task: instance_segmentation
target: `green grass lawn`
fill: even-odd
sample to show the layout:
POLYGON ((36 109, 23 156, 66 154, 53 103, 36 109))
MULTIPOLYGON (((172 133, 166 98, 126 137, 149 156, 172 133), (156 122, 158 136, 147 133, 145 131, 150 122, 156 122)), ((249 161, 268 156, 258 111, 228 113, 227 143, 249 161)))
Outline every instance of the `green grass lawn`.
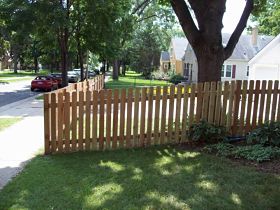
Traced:
POLYGON ((0 209, 111 209, 208 209, 254 209, 259 210, 280 208, 280 176, 261 173, 257 172, 250 168, 238 166, 228 160, 196 152, 190 152, 171 147, 154 147, 148 149, 126 150, 107 152, 98 152, 78 153, 49 156, 38 156, 29 163, 21 174, 17 177, 0 192, 0 209))
POLYGON ((145 79, 141 74, 131 71, 127 71, 126 74, 126 76, 120 76, 118 81, 110 79, 105 85, 105 89, 125 88, 141 86, 163 86, 170 85, 170 83, 166 81, 154 80, 145 79))
POLYGON ((0 131, 1 131, 10 126, 20 121, 21 119, 22 121, 22 118, 16 117, 12 118, 0 118, 0 131))
POLYGON ((9 83, 21 81, 30 80, 34 79, 35 76, 40 75, 46 75, 50 73, 50 71, 48 70, 40 70, 40 72, 36 74, 34 71, 22 71, 22 70, 17 73, 15 73, 12 71, 0 71, 0 83, 9 83))

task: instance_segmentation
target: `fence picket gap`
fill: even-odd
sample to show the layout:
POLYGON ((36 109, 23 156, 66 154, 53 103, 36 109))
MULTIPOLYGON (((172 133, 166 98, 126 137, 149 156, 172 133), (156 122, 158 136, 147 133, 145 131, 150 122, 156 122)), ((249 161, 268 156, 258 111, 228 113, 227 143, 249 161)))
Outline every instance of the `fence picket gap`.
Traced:
POLYGON ((85 148, 88 152, 90 149, 90 128, 91 122, 90 118, 91 112, 91 92, 87 90, 89 89, 87 87, 86 89, 86 135, 85 144, 85 148))
POLYGON ((161 125, 160 140, 160 144, 164 144, 165 143, 166 131, 165 133, 166 127, 166 119, 167 103, 167 97, 168 91, 167 87, 163 87, 163 95, 162 102, 161 119, 161 125))
POLYGON ((173 122, 174 114, 174 101, 175 87, 176 86, 172 85, 170 87, 170 91, 169 104, 168 102, 169 107, 168 124, 168 131, 167 138, 168 136, 167 141, 169 142, 173 142, 173 132, 174 128, 173 130, 174 125, 173 127, 174 121, 173 122))
POLYGON ((96 90, 94 90, 92 94, 93 94, 92 101, 93 101, 92 112, 92 146, 91 146, 93 150, 97 150, 97 131, 98 127, 97 129, 98 115, 98 91, 96 90))
POLYGON ((181 142, 185 142, 187 139, 187 121, 189 117, 188 109, 189 99, 189 92, 190 86, 186 85, 184 87, 183 109, 182 126, 181 138, 181 142))
POLYGON ((192 84, 191 86, 190 101, 189 117, 189 127, 193 124, 194 116, 195 99, 196 87, 197 87, 196 84, 192 84))
POLYGON ((99 99, 100 97, 99 106, 99 122, 98 120, 99 126, 99 150, 103 151, 104 149, 104 130, 105 132, 104 126, 105 128, 104 116, 105 106, 104 108, 105 102, 104 104, 105 94, 105 90, 101 90, 99 93, 99 99))
POLYGON ((138 88, 135 89, 134 102, 134 113, 133 117, 134 115, 133 128, 133 145, 134 147, 138 147, 139 145, 139 139, 138 135, 139 127, 139 107, 140 93, 140 89, 138 88))
POLYGON ((271 101, 272 89, 272 85, 273 83, 270 79, 268 82, 267 94, 266 101, 265 117, 265 121, 269 121, 271 116, 270 117, 271 105, 271 101))
POLYGON ((127 124, 126 129, 126 146, 127 148, 131 148, 131 142, 132 138, 131 134, 132 134, 131 130, 132 124, 132 108, 133 92, 133 88, 129 88, 128 90, 128 94, 127 109, 127 121, 126 126, 127 124))
POLYGON ((72 133, 71 144, 71 151, 76 151, 77 145, 77 113, 78 115, 77 110, 77 92, 75 91, 76 92, 72 92, 72 118, 71 127, 70 125, 72 133))
MULTIPOLYGON (((276 112, 277 106, 277 94, 279 85, 279 81, 275 81, 274 83, 273 92, 273 100, 272 105, 271 116, 271 120, 273 123, 276 119, 277 120, 276 112)), ((278 107, 279 105, 280 101, 278 101, 278 107)))
POLYGON ((85 92, 81 91, 79 93, 79 124, 78 141, 78 147, 79 151, 82 151, 83 149, 84 130, 84 93, 85 92))
POLYGON ((254 82, 252 79, 249 83, 249 91, 248 98, 247 109, 246 120, 245 133, 248 133, 251 128, 251 122, 252 106, 253 94, 254 82))
POLYGON ((214 123, 215 109, 215 103, 217 91, 217 83, 215 82, 211 82, 210 92, 209 101, 209 107, 208 122, 210 123, 214 123))
POLYGON ((126 89, 122 89, 121 93, 121 97, 120 112, 120 140, 119 145, 120 143, 120 148, 123 148, 124 146, 125 136, 124 138, 125 134, 124 135, 125 127, 125 116, 126 100, 126 89))
POLYGON ((239 118, 238 120, 239 116, 240 104, 241 88, 242 83, 239 79, 238 81, 237 79, 236 84, 234 99, 233 116, 233 122, 232 133, 233 135, 237 135, 239 127, 238 128, 239 124, 239 118))
POLYGON ((262 124, 263 123, 264 107, 265 99, 265 95, 267 83, 264 79, 262 82, 261 94, 260 103, 259 114, 258 125, 262 124))
POLYGON ((155 144, 159 144, 159 121, 160 107, 160 103, 161 89, 162 91, 161 87, 158 86, 156 89, 156 93, 155 108, 154 125, 154 142, 155 144))
POLYGON ((182 87, 183 86, 179 85, 177 87, 177 95, 176 104, 175 121, 175 142, 178 143, 179 141, 180 124, 181 120, 180 122, 181 112, 181 107, 182 91, 182 87))
POLYGON ((147 128, 147 139, 146 137, 147 141, 145 142, 147 142, 147 146, 151 145, 152 134, 152 130, 153 114, 153 94, 154 88, 152 87, 149 88, 148 103, 148 111, 147 128))
POLYGON ((257 80, 255 85, 254 94, 254 103, 253 108, 252 123, 252 129, 256 128, 257 122, 257 118, 258 110, 259 100, 260 86, 260 82, 261 81, 257 80))
POLYGON ((67 154, 70 150, 70 94, 71 93, 67 92, 65 94, 65 151, 67 154))
POLYGON ((112 102, 112 90, 107 90, 106 93, 107 91, 106 106, 106 145, 105 149, 110 149, 111 147, 111 123, 112 119, 111 118, 112 102))
POLYGON ((115 149, 118 147, 118 123, 119 117, 118 119, 119 107, 119 91, 120 90, 116 89, 114 91, 114 100, 113 104, 114 102, 113 109, 113 139, 112 148, 115 149))
POLYGON ((141 147, 145 146, 145 135, 146 127, 145 123, 146 119, 146 101, 147 93, 147 89, 145 86, 143 89, 142 87, 141 98, 141 113, 140 130, 140 145, 141 147))
POLYGON ((216 125, 220 125, 220 120, 221 110, 221 106, 222 100, 221 102, 222 88, 222 83, 219 81, 217 84, 217 94, 215 104, 215 111, 214 124, 216 125))

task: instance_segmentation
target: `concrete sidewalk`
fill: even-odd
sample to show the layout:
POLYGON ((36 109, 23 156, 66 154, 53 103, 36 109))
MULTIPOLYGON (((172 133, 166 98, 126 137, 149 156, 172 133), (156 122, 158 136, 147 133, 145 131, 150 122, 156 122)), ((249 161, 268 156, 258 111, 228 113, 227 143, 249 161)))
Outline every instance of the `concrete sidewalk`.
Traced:
POLYGON ((43 101, 39 101, 34 98, 36 97, 32 97, 18 102, 13 103, 0 108, 0 118, 15 117, 23 117, 23 120, 1 132, 0 133, 0 189, 2 189, 18 172, 22 170, 26 162, 32 158, 36 152, 38 152, 40 148, 43 148, 43 101))

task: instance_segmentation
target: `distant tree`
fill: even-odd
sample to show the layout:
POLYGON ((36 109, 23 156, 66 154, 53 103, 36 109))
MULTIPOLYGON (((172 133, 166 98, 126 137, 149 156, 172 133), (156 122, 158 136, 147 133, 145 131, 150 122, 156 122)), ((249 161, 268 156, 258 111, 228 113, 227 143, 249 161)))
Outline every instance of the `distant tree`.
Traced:
POLYGON ((268 0, 266 6, 263 11, 262 11, 254 16, 253 16, 252 20, 253 20, 258 22, 259 32, 263 34, 272 35, 276 36, 277 35, 280 33, 280 1, 278 0, 268 0))

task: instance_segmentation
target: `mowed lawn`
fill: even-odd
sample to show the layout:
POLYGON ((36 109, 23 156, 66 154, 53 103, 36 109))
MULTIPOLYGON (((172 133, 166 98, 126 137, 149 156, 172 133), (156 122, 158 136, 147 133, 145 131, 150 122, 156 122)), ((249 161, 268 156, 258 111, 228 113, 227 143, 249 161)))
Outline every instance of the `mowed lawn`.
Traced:
POLYGON ((111 79, 105 84, 105 88, 107 89, 126 88, 144 86, 165 86, 170 85, 170 83, 166 81, 154 80, 146 79, 139 73, 138 73, 131 71, 127 71, 126 76, 121 76, 120 75, 119 80, 115 80, 111 79))
POLYGON ((231 162, 217 157, 195 152, 190 152, 172 147, 154 147, 147 149, 124 150, 105 152, 98 152, 78 153, 48 156, 38 156, 26 166, 23 172, 0 192, 0 209, 101 209, 195 209, 199 210, 222 209, 257 209, 261 210, 268 209, 279 209, 280 203, 280 176, 256 172, 252 169, 238 166, 231 162))

